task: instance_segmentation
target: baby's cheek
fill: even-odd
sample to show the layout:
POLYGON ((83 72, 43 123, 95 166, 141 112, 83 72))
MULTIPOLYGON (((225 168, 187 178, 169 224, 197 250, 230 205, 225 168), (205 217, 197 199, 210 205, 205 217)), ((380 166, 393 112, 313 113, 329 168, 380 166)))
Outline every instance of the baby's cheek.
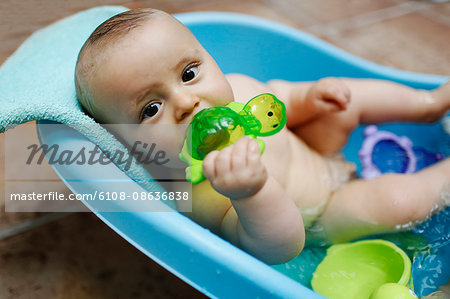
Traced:
POLYGON ((215 105, 217 106, 221 106, 225 105, 234 100, 234 95, 231 86, 228 81, 222 73, 220 73, 212 79, 210 83, 211 85, 209 86, 214 86, 214 88, 210 90, 211 95, 215 100, 216 101, 215 105))
POLYGON ((182 140, 173 140, 173 142, 169 143, 164 146, 164 151, 172 163, 173 167, 180 168, 184 168, 186 165, 179 159, 179 155, 182 149, 184 143, 184 139, 182 140))

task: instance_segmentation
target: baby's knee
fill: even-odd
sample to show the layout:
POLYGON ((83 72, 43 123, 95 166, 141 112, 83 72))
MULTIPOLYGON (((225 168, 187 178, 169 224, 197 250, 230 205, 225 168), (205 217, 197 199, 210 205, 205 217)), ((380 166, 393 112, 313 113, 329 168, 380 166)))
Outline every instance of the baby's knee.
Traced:
POLYGON ((419 220, 425 217, 427 214, 422 211, 419 204, 409 196, 406 190, 392 190, 390 196, 386 199, 390 201, 387 206, 386 212, 393 223, 389 223, 393 225, 398 225, 407 224, 411 222, 419 220))
POLYGON ((384 204, 383 203, 385 216, 383 217, 386 222, 389 222, 384 224, 397 225, 403 225, 418 221, 425 219, 429 216, 432 209, 428 203, 431 202, 427 199, 430 195, 419 181, 415 183, 413 182, 417 179, 410 176, 407 183, 400 183, 389 190, 387 190, 387 194, 383 200, 384 204))

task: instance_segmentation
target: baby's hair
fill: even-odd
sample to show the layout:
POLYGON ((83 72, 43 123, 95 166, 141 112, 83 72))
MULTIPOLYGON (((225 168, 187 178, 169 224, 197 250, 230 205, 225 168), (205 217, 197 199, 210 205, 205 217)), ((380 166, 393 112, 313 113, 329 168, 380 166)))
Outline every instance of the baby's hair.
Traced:
POLYGON ((100 63, 101 59, 105 56, 108 48, 117 43, 129 32, 146 22, 154 13, 158 13, 158 10, 147 8, 141 8, 127 11, 114 16, 99 25, 91 34, 84 44, 79 53, 76 65, 75 74, 75 83, 77 98, 84 109, 90 116, 94 115, 91 105, 92 96, 87 83, 89 77, 100 63))

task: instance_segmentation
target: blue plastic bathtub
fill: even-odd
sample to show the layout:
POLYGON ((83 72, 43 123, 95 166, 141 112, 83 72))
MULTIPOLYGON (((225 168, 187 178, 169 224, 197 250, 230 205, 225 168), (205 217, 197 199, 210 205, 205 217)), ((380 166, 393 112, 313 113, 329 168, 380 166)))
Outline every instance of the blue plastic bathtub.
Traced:
MULTIPOLYGON (((353 56, 309 35, 279 24, 253 17, 236 14, 207 12, 180 14, 178 18, 190 28, 203 45, 211 54, 225 73, 238 72, 246 74, 263 81, 275 78, 296 81, 314 80, 327 76, 340 76, 364 78, 377 78, 393 80, 416 88, 433 89, 446 81, 447 77, 410 73, 381 66, 353 56)), ((144 253, 200 291, 212 297, 229 298, 324 298, 311 290, 240 250, 178 213, 170 212, 147 213, 127 212, 124 208, 122 212, 96 212, 97 216, 124 238, 144 253)), ((74 193, 87 193, 96 191, 113 191, 110 185, 100 180, 106 172, 119 181, 127 180, 128 184, 117 184, 117 191, 141 191, 141 187, 133 182, 116 167, 112 164, 101 166, 75 165, 64 166, 54 165, 56 172, 74 193)), ((42 142, 48 144, 58 143, 61 148, 93 148, 94 144, 69 127, 50 130, 41 125, 46 121, 39 121, 38 132, 42 142)), ((437 135, 428 134, 424 144, 435 143, 442 133, 439 124, 429 126, 393 125, 392 129, 401 131, 422 132, 423 128, 437 135)), ((356 153, 361 145, 361 128, 353 134, 349 144, 345 150, 345 154, 349 159, 357 161, 356 153)), ((91 208, 95 210, 95 203, 91 203, 91 208)), ((417 139, 422 140, 421 132, 417 139)))

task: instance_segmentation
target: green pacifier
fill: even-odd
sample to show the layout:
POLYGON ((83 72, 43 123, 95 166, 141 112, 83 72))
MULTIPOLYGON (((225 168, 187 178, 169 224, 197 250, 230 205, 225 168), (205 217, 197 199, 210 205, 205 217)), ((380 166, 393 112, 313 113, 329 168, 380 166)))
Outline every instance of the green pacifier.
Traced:
POLYGON ((413 298, 417 298, 411 290, 407 287, 411 274, 411 262, 408 256, 398 247, 393 243, 383 240, 368 240, 351 243, 335 245, 328 249, 327 255, 317 268, 314 274, 311 283, 313 290, 322 295, 328 298, 356 299, 413 298))

